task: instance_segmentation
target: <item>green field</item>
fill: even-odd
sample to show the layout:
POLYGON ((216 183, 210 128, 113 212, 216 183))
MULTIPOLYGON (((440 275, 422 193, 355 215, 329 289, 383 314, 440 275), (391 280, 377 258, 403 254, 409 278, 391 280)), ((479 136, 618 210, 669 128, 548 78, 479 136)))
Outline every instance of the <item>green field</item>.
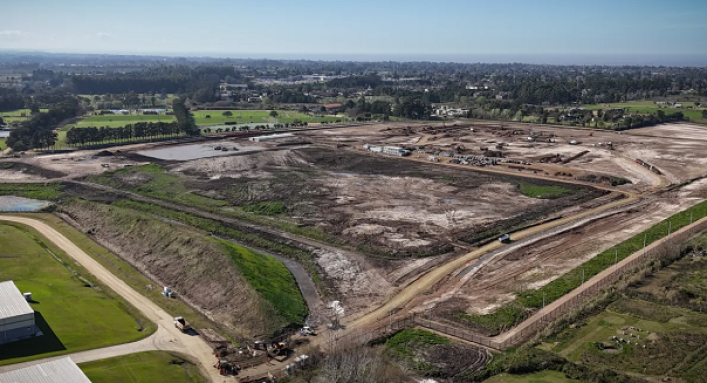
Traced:
POLYGON ((666 306, 650 302, 623 298, 609 306, 609 308, 575 328, 567 328, 559 334, 547 340, 539 347, 559 354, 574 362, 580 362, 591 365, 598 365, 615 370, 657 376, 668 374, 682 377, 687 382, 701 382, 707 360, 707 332, 705 328, 707 316, 685 309, 666 306), (613 341, 614 336, 628 340, 630 344, 613 341), (606 349, 601 351, 600 344, 606 349))
POLYGON ((134 268, 120 258, 98 244, 53 214, 39 214, 33 213, 25 216, 43 221, 66 237, 73 243, 114 274, 138 292, 152 301, 171 315, 187 317, 194 328, 215 328, 223 333, 219 328, 206 319, 180 300, 174 299, 165 299, 161 289, 150 288, 154 283, 134 268))
MULTIPOLYGON (((0 195, 12 195, 21 197, 45 200, 56 200, 62 195, 63 185, 51 183, 49 184, 18 184, 0 183, 0 195)), ((7 164, 1 164, 4 165, 0 169, 5 167, 7 164)))
POLYGON ((105 115, 103 116, 89 116, 81 118, 77 123, 64 126, 63 130, 67 130, 73 127, 81 128, 84 127, 100 127, 104 126, 109 127, 119 127, 140 122, 171 122, 176 121, 174 116, 166 115, 105 115))
POLYGON ((498 375, 484 381, 483 383, 579 383, 582 381, 567 378, 563 373, 555 371, 544 371, 535 373, 522 375, 510 374, 506 373, 498 375))
POLYGON ((153 351, 145 352, 79 364, 80 368, 93 383, 153 383, 158 382, 181 383, 201 383, 207 381, 200 373, 197 366, 179 356, 164 351, 153 351))
POLYGON ((652 101, 632 101, 632 102, 601 104, 583 105, 582 108, 590 110, 597 110, 601 109, 606 110, 617 108, 624 108, 629 113, 652 114, 656 114, 658 110, 662 110, 668 115, 680 112, 686 117, 690 118, 691 122, 707 123, 707 119, 702 118, 702 109, 687 109, 687 107, 694 107, 694 102, 678 102, 683 104, 683 108, 673 108, 666 106, 660 107, 652 101))
POLYGON ((0 138, 0 151, 3 150, 7 148, 6 142, 6 138, 0 138))
POLYGON ((90 275, 74 263, 60 250, 48 242, 32 229, 19 225, 2 223, 0 227, 0 281, 13 280, 22 292, 32 292, 35 302, 30 304, 36 312, 35 317, 37 325, 43 332, 41 336, 0 346, 0 364, 7 364, 109 346, 117 344, 136 341, 149 335, 155 331, 155 326, 106 287, 93 280, 90 275), (56 260, 49 251, 63 261, 56 260), (77 275, 72 274, 69 268, 76 271, 77 275))
POLYGON ((571 191, 567 189, 559 186, 545 186, 535 185, 524 183, 520 183, 520 192, 524 195, 528 197, 542 199, 553 199, 561 197, 570 192, 571 191))
MULTIPOLYGON (((2 117, 3 121, 7 124, 18 121, 26 121, 31 117, 31 113, 30 109, 21 109, 19 110, 10 111, 4 112, 0 112, 0 117, 2 117), (23 118, 22 115, 24 112, 25 116, 23 118)), ((49 109, 40 109, 40 112, 47 112, 49 109)))

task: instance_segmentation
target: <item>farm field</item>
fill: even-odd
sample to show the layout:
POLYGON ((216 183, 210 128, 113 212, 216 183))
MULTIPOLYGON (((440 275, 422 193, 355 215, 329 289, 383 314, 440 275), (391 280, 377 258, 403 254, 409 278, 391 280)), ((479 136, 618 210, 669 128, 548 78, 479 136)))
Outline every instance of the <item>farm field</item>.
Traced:
POLYGON ((206 382, 205 378, 201 375, 197 366, 177 355, 160 351, 153 351, 134 354, 79 364, 79 367, 93 383, 150 383, 159 382, 182 383, 199 383, 206 382))
POLYGON ((31 229, 18 225, 1 223, 0 228, 0 281, 13 280, 21 292, 33 292, 34 302, 30 304, 35 310, 35 321, 42 332, 42 336, 11 343, 0 346, 0 364, 14 363, 135 341, 143 338, 155 331, 154 325, 139 314, 130 306, 104 287, 92 281, 90 276, 82 273, 82 269, 74 264, 60 251, 31 229), (54 258, 50 251, 59 258, 61 262, 54 258), (77 272, 74 276, 68 267, 77 272))
POLYGON ((522 375, 508 374, 506 373, 498 375, 484 381, 483 383, 581 383, 581 381, 567 378, 563 373, 555 371, 543 371, 541 372, 522 375))

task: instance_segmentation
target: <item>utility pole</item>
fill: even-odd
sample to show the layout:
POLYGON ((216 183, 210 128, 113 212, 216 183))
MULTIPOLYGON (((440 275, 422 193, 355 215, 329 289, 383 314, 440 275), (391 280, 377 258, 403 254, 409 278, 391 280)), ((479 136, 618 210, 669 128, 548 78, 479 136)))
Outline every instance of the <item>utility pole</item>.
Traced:
POLYGON ((542 316, 542 320, 544 323, 545 317, 545 308, 546 294, 543 290, 543 301, 542 316))
POLYGON ((582 269, 582 280, 581 285, 583 286, 585 279, 585 270, 583 266, 582 269))
POLYGON ((615 273, 617 272, 618 262, 618 249, 615 249, 615 273))

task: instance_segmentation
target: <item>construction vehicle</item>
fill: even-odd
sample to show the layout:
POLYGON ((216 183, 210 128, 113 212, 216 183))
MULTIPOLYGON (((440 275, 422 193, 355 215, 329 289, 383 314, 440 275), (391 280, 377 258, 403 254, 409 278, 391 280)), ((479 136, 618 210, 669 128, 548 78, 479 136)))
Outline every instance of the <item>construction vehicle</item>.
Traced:
POLYGON ((283 362, 289 356, 290 350, 287 342, 273 342, 269 348, 268 346, 268 354, 274 359, 280 362, 283 362))
POLYGON ((185 333, 191 330, 191 325, 182 317, 176 317, 175 316, 174 321, 175 328, 179 329, 182 333, 185 333))
POLYGON ((511 241, 511 237, 510 234, 506 234, 497 239, 502 243, 507 243, 511 241))
POLYGON ((315 331, 309 326, 304 326, 300 331, 300 335, 303 336, 315 336, 317 335, 315 331))

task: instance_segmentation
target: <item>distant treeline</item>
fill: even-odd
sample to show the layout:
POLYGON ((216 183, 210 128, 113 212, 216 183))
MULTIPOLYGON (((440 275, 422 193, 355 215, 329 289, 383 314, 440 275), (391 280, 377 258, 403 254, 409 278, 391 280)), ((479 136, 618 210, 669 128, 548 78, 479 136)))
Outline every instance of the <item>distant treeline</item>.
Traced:
POLYGON ((48 112, 35 114, 30 120, 23 122, 19 128, 12 131, 6 142, 7 146, 12 148, 15 151, 22 151, 30 149, 43 148, 48 148, 54 146, 58 135, 53 130, 63 121, 75 117, 82 111, 77 99, 70 97, 64 97, 60 103, 51 105, 48 112))

